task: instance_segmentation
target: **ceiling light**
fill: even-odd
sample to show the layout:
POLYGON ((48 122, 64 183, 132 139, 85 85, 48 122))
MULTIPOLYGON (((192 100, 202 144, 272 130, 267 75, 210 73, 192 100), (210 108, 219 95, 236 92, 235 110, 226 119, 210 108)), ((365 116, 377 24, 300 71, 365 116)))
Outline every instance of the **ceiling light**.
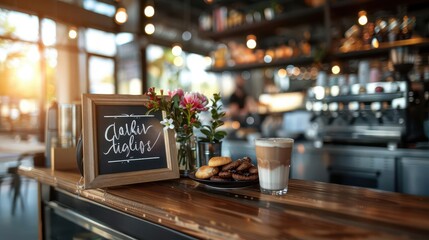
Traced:
POLYGON ((250 49, 252 49, 256 48, 257 43, 256 40, 256 36, 254 35, 248 35, 247 38, 246 46, 250 49))
POLYGON ((153 6, 149 5, 147 5, 144 10, 144 12, 145 16, 149 18, 154 16, 155 12, 155 10, 153 6))
POLYGON ((172 50, 172 54, 175 56, 180 56, 182 52, 182 49, 180 45, 177 44, 173 46, 172 50))
POLYGON ((75 27, 71 27, 69 30, 68 35, 70 39, 76 39, 78 34, 77 29, 75 27))
POLYGON ((155 31, 155 26, 153 24, 149 23, 147 25, 146 23, 145 29, 145 33, 149 35, 152 35, 155 31))
POLYGON ((358 14, 359 18, 358 19, 358 23, 363 26, 363 25, 367 24, 368 20, 366 11, 360 11, 358 14))
POLYGON ((125 8, 123 7, 119 7, 116 12, 115 15, 115 19, 116 23, 121 24, 125 23, 127 21, 128 17, 128 15, 125 8))
POLYGON ((339 66, 338 65, 334 65, 331 69, 332 73, 335 74, 339 74, 341 70, 339 66))

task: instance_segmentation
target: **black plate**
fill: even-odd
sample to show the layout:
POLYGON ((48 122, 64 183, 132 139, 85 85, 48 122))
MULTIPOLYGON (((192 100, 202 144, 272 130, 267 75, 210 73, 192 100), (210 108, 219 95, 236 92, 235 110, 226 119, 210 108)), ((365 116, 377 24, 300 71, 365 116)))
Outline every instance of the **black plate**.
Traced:
POLYGON ((258 183, 258 180, 250 181, 237 181, 233 180, 229 181, 214 181, 203 179, 199 179, 195 177, 195 172, 193 172, 188 175, 188 177, 191 179, 198 182, 212 187, 223 188, 240 188, 250 186, 258 183))

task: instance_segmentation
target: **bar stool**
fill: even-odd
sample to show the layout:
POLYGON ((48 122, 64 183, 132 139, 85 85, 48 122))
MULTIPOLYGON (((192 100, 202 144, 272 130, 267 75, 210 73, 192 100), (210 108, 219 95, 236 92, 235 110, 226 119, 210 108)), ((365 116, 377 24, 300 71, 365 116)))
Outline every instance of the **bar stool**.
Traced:
MULTIPOLYGON (((10 180, 9 190, 9 194, 12 198, 12 203, 11 212, 12 216, 15 214, 16 208, 19 200, 22 209, 25 209, 24 199, 27 195, 28 189, 28 179, 21 177, 18 173, 19 166, 22 166, 22 161, 26 158, 31 157, 33 161, 32 165, 39 165, 37 164, 41 159, 44 160, 44 153, 22 153, 18 158, 16 162, 16 166, 10 167, 7 170, 7 175, 3 176, 3 180, 9 178, 10 180), (22 193, 22 189, 24 189, 24 194, 22 193)), ((1 179, 0 182, 1 184, 1 179)))

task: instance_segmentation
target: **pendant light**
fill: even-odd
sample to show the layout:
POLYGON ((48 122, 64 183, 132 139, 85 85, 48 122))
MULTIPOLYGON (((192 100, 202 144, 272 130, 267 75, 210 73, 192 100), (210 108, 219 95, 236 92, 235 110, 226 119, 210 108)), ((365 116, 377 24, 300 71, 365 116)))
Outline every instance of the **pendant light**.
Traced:
POLYGON ((144 9, 144 15, 148 18, 150 18, 154 16, 155 15, 155 11, 154 4, 152 1, 148 1, 146 7, 144 9))
POLYGON ((146 34, 151 35, 155 32, 155 26, 151 23, 147 23, 149 24, 146 24, 144 29, 146 34))
POLYGON ((128 15, 125 7, 121 5, 121 4, 118 0, 117 2, 117 7, 116 12, 114 17, 115 21, 117 24, 121 24, 125 23, 128 19, 128 15))
MULTIPOLYGON (((155 14, 155 6, 153 1, 148 1, 144 9, 144 14, 147 19, 148 19, 152 18, 155 14)), ((154 24, 151 23, 151 21, 147 21, 146 26, 145 24, 144 30, 147 35, 151 35, 155 33, 155 28, 154 24)))
POLYGON ((68 33, 69 40, 70 39, 76 39, 78 35, 78 32, 76 27, 70 27, 68 33))

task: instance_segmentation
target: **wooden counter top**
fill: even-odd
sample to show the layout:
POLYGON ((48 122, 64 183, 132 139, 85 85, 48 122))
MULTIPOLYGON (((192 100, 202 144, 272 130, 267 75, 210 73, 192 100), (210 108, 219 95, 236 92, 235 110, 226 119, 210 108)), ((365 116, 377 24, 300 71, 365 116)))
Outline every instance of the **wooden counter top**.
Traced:
POLYGON ((19 174, 38 180, 38 181, 80 196, 135 216, 170 228, 198 238, 215 239, 429 239, 429 198, 326 183, 297 180, 290 180, 288 195, 282 196, 272 196, 260 194, 258 185, 239 189, 221 189, 208 187, 188 179, 183 179, 147 183, 102 189, 80 190, 78 186, 81 179, 80 174, 73 172, 53 172, 49 169, 41 168, 28 168, 20 167, 19 174))

